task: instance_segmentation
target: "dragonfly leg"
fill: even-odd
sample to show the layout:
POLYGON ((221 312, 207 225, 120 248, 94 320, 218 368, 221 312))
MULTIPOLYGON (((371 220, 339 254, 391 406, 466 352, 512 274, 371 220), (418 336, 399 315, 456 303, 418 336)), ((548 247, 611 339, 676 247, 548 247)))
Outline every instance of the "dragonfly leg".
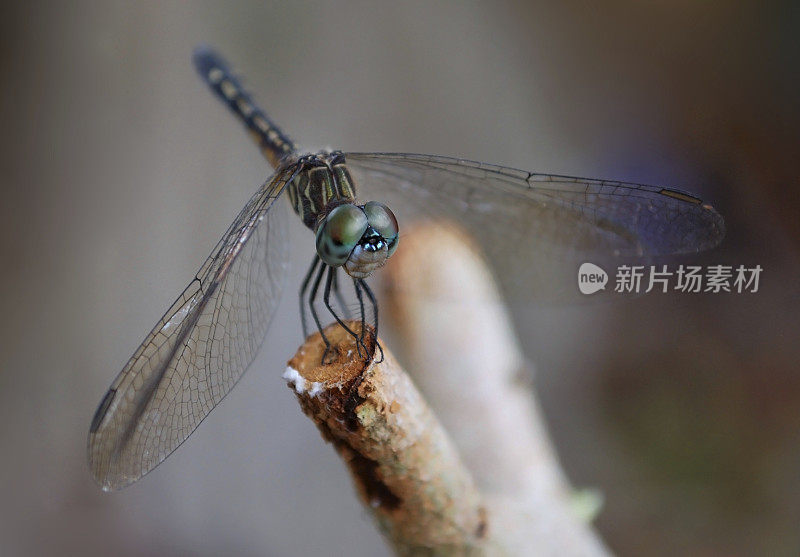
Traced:
POLYGON ((320 261, 319 257, 315 255, 312 261, 312 263, 303 281, 299 294, 301 321, 304 339, 309 335, 308 331, 305 307, 305 299, 309 284, 316 268, 320 261))
POLYGON ((362 290, 358 279, 353 279, 354 289, 356 293, 360 311, 361 327, 361 331, 359 339, 362 343, 365 335, 366 330, 365 307, 364 303, 362 290))
POLYGON ((366 352, 366 347, 363 343, 361 337, 348 327, 336 313, 330 303, 330 296, 332 283, 337 269, 328 266, 328 272, 323 296, 323 300, 327 308, 331 314, 339 324, 343 328, 356 340, 356 345, 359 356, 361 356, 361 349, 363 345, 366 352))
MULTIPOLYGON (((357 294, 361 301, 360 289, 362 289, 369 299, 373 309, 373 330, 375 346, 381 353, 379 363, 383 361, 384 357, 383 350, 378 341, 378 306, 374 294, 364 279, 356 279, 354 280, 357 290, 357 294)), ((364 324, 364 306, 363 301, 360 303, 362 314, 362 336, 365 329, 364 324)))
POLYGON ((343 314, 345 319, 350 319, 351 315, 350 310, 346 304, 343 296, 339 286, 338 277, 338 268, 333 268, 333 275, 332 288, 337 301, 343 314))
POLYGON ((322 362, 324 363, 328 354, 331 350, 331 345, 324 332, 316 310, 315 304, 317 297, 319 287, 326 265, 323 264, 319 267, 311 291, 308 301, 311 313, 317 327, 325 344, 326 348, 323 354, 322 362))

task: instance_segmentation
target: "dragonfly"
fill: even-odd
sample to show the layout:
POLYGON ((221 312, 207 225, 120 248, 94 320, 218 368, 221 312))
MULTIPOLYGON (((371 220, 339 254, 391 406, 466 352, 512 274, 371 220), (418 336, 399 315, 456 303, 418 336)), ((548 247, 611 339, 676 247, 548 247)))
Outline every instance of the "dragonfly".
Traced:
MULTIPOLYGON (((364 336, 371 329, 377 345, 378 305, 366 279, 387 261, 400 245, 399 222, 423 217, 452 222, 469 232, 481 247, 505 297, 535 301, 577 299, 575 280, 578 264, 588 258, 597 263, 698 252, 716 246, 725 234, 724 220, 712 207, 694 195, 676 189, 615 181, 542 174, 457 158, 424 154, 332 151, 304 152, 258 107, 221 56, 208 47, 196 48, 193 63, 203 81, 243 124, 275 171, 245 205, 183 292, 153 328, 112 383, 92 418, 88 439, 88 461, 93 478, 106 492, 123 488, 151 471, 181 445, 240 379, 259 351, 282 293, 288 253, 287 206, 277 201, 282 197, 314 235, 316 250, 299 291, 303 332, 307 334, 306 307, 319 331, 323 331, 316 305, 320 298, 337 323, 347 328, 331 302, 331 294, 339 296, 339 269, 351 278, 361 316, 360 332, 348 328, 360 351, 367 349, 364 336), (371 328, 365 326, 365 305, 371 306, 371 328), (361 203, 363 191, 375 199, 361 203)), ((323 334, 327 355, 333 350, 323 334)))

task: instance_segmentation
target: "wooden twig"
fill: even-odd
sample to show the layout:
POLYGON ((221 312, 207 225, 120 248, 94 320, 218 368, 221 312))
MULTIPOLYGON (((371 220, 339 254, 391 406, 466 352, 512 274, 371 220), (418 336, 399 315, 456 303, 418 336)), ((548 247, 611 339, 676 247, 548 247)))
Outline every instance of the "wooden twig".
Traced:
MULTIPOLYGON (((312 335, 289 362, 284 376, 295 391, 303 410, 317 425, 325 439, 332 443, 348 467, 362 501, 375 517, 381 529, 398 554, 410 555, 433 550, 442 555, 458 555, 476 552, 484 543, 488 532, 486 509, 469 473, 462 463, 453 444, 408 377, 398 364, 387 347, 383 346, 384 360, 375 364, 359 357, 352 337, 336 324, 325 330, 339 357, 330 365, 320 365, 324 345, 318 332, 312 335)), ((359 330, 357 322, 349 322, 349 327, 359 330)))

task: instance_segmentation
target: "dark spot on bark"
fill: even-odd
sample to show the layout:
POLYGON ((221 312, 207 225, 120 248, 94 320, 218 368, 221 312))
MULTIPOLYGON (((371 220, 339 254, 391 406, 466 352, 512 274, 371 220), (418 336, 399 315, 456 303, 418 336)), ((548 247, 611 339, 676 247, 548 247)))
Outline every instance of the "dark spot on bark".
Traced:
POLYGON ((328 425, 322 422, 318 422, 317 425, 322 437, 324 441, 336 444, 337 440, 333 433, 328 425))
POLYGON ((378 463, 358 453, 354 452, 349 464, 357 480, 361 485, 367 504, 371 506, 377 506, 385 510, 390 511, 398 508, 402 503, 402 499, 395 495, 385 483, 380 478, 377 473, 378 463))
POLYGON ((355 380, 350 388, 350 391, 344 403, 345 417, 345 425, 349 432, 355 432, 359 430, 360 424, 356 415, 356 409, 365 399, 359 395, 359 387, 363 379, 363 375, 359 375, 355 380))
POLYGON ((479 523, 476 529, 475 534, 477 538, 481 539, 485 537, 488 531, 488 519, 486 509, 485 507, 480 507, 479 512, 479 523))

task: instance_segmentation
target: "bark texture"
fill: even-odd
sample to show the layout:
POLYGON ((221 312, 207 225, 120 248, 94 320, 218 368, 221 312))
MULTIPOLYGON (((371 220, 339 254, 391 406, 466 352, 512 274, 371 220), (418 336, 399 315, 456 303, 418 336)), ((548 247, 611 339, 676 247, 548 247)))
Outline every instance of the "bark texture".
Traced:
MULTIPOLYGON (((331 326, 325 331, 340 356, 331 365, 320 365, 323 347, 319 333, 312 335, 289 364, 285 377, 298 396, 302 409, 317 425, 325 439, 332 443, 349 468, 361 500, 374 516, 383 532, 399 554, 414 555, 434 551, 441 555, 475 554, 485 540, 487 532, 486 510, 481 496, 446 432, 387 348, 383 348, 383 362, 372 362, 359 358, 352 337, 339 326, 331 326)), ((358 331, 358 323, 347 324, 358 331)))

